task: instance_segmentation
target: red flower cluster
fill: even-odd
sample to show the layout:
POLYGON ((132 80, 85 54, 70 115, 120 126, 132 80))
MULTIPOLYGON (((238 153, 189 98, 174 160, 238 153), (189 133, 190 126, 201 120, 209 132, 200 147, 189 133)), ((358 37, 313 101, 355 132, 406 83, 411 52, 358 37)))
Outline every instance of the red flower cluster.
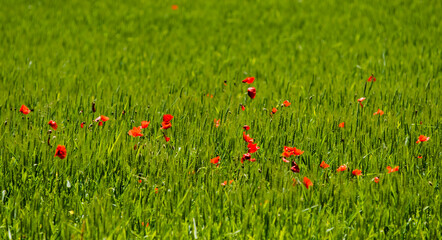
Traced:
POLYGON ((390 173, 394 172, 399 171, 399 166, 397 166, 393 168, 389 166, 387 166, 388 173, 390 173))
MULTIPOLYGON (((284 151, 282 154, 282 160, 287 163, 291 161, 285 158, 287 157, 294 156, 298 156, 303 154, 305 152, 301 150, 296 148, 297 147, 290 147, 284 146, 284 151)), ((291 163, 291 167, 290 169, 292 172, 299 173, 300 171, 299 165, 294 161, 296 160, 292 160, 291 163)))
POLYGON ((384 113, 382 110, 378 109, 378 111, 372 114, 374 115, 378 115, 378 114, 382 116, 384 113))
POLYGON ((140 137, 144 135, 141 132, 141 130, 148 127, 150 123, 150 121, 142 121, 141 124, 141 126, 137 127, 132 127, 134 128, 128 131, 128 135, 132 136, 133 137, 140 137))
MULTIPOLYGON (((228 181, 227 180, 221 183, 222 186, 226 186, 228 181)), ((232 184, 234 180, 229 180, 229 184, 232 184)))
POLYGON ((281 106, 282 107, 288 107, 292 104, 287 100, 286 100, 281 104, 280 104, 276 107, 277 108, 273 107, 271 111, 271 116, 273 116, 278 110, 278 108, 277 107, 281 106))
POLYGON ((98 117, 93 121, 98 122, 99 122, 99 126, 103 126, 103 123, 109 120, 109 117, 107 117, 103 115, 102 115, 98 117))
POLYGON ((167 129, 172 127, 172 125, 170 121, 173 119, 173 116, 168 114, 164 115, 163 116, 163 120, 161 129, 167 129))
MULTIPOLYGON (((241 159, 241 163, 244 163, 245 159, 246 160, 253 162, 257 160, 256 159, 251 157, 251 154, 257 152, 260 148, 257 144, 253 144, 254 140, 254 139, 249 136, 251 135, 249 135, 244 132, 243 133, 243 140, 247 143, 248 153, 244 154, 241 159)), ((249 130, 250 128, 250 127, 246 125, 243 127, 245 130, 249 130)))
POLYGON ((303 154, 305 152, 301 150, 296 148, 297 147, 290 147, 284 146, 284 153, 283 151, 282 156, 287 157, 289 157, 293 155, 298 156, 303 154))
MULTIPOLYGON (((164 115, 163 116, 163 120, 161 129, 164 129, 165 130, 172 127, 172 125, 170 121, 174 118, 172 115, 168 114, 164 115)), ((165 133, 163 132, 164 137, 166 142, 170 141, 170 137, 167 137, 165 133)))

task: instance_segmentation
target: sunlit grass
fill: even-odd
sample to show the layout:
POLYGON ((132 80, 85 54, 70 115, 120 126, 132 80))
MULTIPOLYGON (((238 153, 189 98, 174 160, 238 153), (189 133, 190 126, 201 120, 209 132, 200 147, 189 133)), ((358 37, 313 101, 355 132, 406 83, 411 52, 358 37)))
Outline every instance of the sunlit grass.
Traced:
POLYGON ((136 238, 307 239, 316 238, 345 239, 417 239, 437 239, 442 237, 440 193, 441 173, 440 109, 441 55, 440 37, 442 32, 439 16, 442 9, 440 1, 235 1, 130 1, 122 3, 107 1, 30 2, 4 0, 0 17, 0 172, 0 239, 132 239, 136 238), (243 139, 244 125, 250 126, 249 134, 260 149, 252 155, 256 162, 240 161, 248 149, 243 139), (285 146, 303 150, 303 155, 287 157, 298 164, 300 172, 295 174, 281 158, 285 146), (129 136, 128 131, 141 125, 141 121, 151 121, 140 137, 129 136), (160 129, 164 114, 173 114, 172 127, 166 130, 160 129), (64 160, 54 156, 58 144, 66 146, 67 155, 64 160), (93 120, 101 115, 111 118, 101 126, 93 120), (252 101, 247 94, 248 87, 256 87, 256 97, 252 101), (23 103, 32 110, 27 116, 18 111, 23 103), (314 183, 308 190, 304 185, 304 176, 314 183), (426 142, 416 143, 421 134, 431 138, 426 142), (47 124, 52 119, 59 125, 56 131, 47 124), (387 166, 399 166, 399 171, 388 173, 387 166), (247 77, 256 77, 252 84, 241 83, 247 77), (353 169, 362 170, 362 176, 352 176, 353 169), (318 167, 323 160, 331 166, 326 169, 318 167), (348 170, 337 173, 338 167, 345 164, 348 170), (219 168, 209 160, 219 157, 219 168), (372 73, 377 82, 366 82, 372 73), (292 104, 287 107, 281 106, 286 99, 292 104), (385 114, 373 115, 380 108, 385 114), (366 98, 360 107, 357 99, 366 98))

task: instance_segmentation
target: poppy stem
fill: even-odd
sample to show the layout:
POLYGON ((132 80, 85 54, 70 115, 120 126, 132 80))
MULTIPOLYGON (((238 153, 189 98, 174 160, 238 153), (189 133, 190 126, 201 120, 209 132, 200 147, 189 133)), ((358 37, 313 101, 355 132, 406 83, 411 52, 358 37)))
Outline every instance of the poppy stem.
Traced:
POLYGON ((372 81, 369 88, 368 92, 369 94, 373 86, 373 81, 372 81))

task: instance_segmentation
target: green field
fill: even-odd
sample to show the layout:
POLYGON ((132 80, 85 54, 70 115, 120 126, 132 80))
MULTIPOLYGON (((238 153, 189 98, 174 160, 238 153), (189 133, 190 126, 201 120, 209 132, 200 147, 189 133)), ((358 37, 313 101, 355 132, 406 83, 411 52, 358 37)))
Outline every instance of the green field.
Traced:
POLYGON ((0 0, 0 239, 325 239, 442 239, 442 223, 441 110, 439 106, 442 75, 442 1, 380 0, 310 0, 211 1, 207 0, 178 1, 45 1, 0 0), (243 138, 244 124, 251 127, 247 132, 260 149, 250 155, 257 161, 240 161, 249 148, 243 138), (291 171, 292 163, 283 162, 284 145, 305 151, 300 155, 285 158, 298 164, 300 173, 291 171), (142 138, 128 135, 129 130, 141 125, 141 121, 150 121, 150 126, 141 130, 142 138), (169 129, 161 129, 164 114, 174 115, 169 129), (54 156, 58 145, 66 146, 67 157, 63 159, 54 156), (256 96, 253 100, 246 94, 249 87, 256 87, 256 96), (102 115, 110 118, 101 125, 93 120, 102 115), (27 116, 18 110, 25 104, 31 111, 27 116), (246 77, 255 77, 253 84, 241 83, 246 77), (314 186, 304 187, 304 177, 310 179, 314 186), (56 131, 47 124, 51 119, 58 124, 56 131), (416 143, 420 135, 430 137, 428 141, 416 143), (356 169, 363 171, 361 177, 351 174, 356 169), (210 161, 219 155, 219 167, 210 161), (322 160, 331 166, 325 169, 320 167, 322 160), (400 168, 388 174, 387 166, 400 168), (292 104, 288 108, 281 105, 286 99, 292 104), (346 165, 348 170, 337 172, 340 165, 346 165), (357 99, 366 98, 361 108, 357 99), (373 74, 377 81, 366 81, 373 74), (386 114, 373 115, 380 109, 386 114))

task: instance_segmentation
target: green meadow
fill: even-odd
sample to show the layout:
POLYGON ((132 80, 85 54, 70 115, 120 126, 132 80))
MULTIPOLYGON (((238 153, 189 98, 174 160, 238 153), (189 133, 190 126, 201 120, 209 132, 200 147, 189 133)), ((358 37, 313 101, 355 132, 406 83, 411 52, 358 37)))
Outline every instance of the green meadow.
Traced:
POLYGON ((147 0, 109 1, 46 1, 0 0, 0 239, 442 239, 441 107, 442 47, 441 1, 381 0, 296 0, 220 1, 198 0, 157 1, 147 0), (255 161, 240 160, 249 151, 242 132, 249 134, 260 149, 250 155, 255 161), (141 125, 141 121, 151 121, 138 137, 129 136, 129 130, 141 125), (298 156, 282 157, 285 145, 305 151, 298 156), (164 114, 172 115, 171 128, 161 130, 164 114), (66 147, 66 158, 54 156, 58 145, 66 147), (250 86, 257 90, 253 100, 246 92, 250 86), (31 110, 27 115, 19 111, 23 104, 31 110), (296 162, 300 172, 291 171, 291 162, 296 162), (250 85, 241 81, 248 77, 256 78, 250 85), (48 123, 51 119, 58 124, 56 131, 48 123), (102 115, 110 118, 106 122, 95 120, 102 115), (352 175, 354 169, 362 170, 360 176, 352 175), (314 186, 303 184, 306 176, 314 186), (430 138, 417 143, 420 135, 430 138), (219 155, 219 164, 210 163, 219 155), (331 167, 320 168, 323 161, 331 167), (372 74, 377 81, 367 81, 372 74), (348 169, 337 171, 342 164, 348 169), (388 172, 388 166, 399 170, 388 172), (291 106, 282 106, 287 99, 291 106), (380 109, 385 113, 374 115, 380 109))

